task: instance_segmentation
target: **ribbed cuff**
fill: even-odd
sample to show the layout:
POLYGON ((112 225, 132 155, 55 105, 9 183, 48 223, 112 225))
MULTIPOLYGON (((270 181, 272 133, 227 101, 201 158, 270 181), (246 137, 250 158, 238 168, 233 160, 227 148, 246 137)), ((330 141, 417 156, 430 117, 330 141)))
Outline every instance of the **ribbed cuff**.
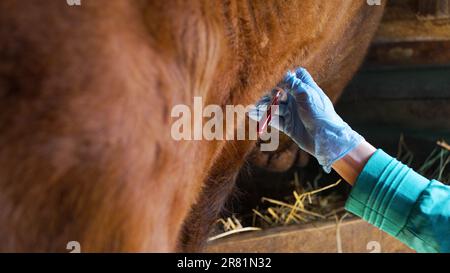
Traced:
POLYGON ((377 150, 369 160, 356 182, 346 203, 346 209, 350 212, 360 217, 375 226, 396 237, 406 224, 411 211, 423 190, 429 185, 430 181, 415 172, 400 162, 390 156, 381 150, 377 150))

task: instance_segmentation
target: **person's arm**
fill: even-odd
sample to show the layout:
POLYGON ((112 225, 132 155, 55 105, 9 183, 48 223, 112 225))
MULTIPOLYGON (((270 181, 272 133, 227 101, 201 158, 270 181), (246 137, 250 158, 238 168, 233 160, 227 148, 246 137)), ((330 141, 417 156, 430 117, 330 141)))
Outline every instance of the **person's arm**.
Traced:
MULTIPOLYGON (((333 166, 346 166, 350 169, 348 162, 360 162, 364 165, 356 180, 345 206, 347 210, 393 236, 418 252, 450 252, 450 187, 435 180, 428 180, 381 150, 376 150, 365 164, 358 158, 365 158, 368 154, 366 149, 359 147, 349 153, 350 160, 345 157, 336 162, 333 166)), ((341 173, 352 180, 353 174, 349 176, 340 169, 341 173)))
POLYGON ((365 141, 342 158, 335 162, 332 167, 345 181, 354 186, 346 203, 346 210, 358 216, 393 236, 415 250, 421 252, 450 252, 450 187, 436 181, 430 181, 380 150, 378 151, 371 145, 365 141))
MULTIPOLYGON (((393 236, 419 252, 450 252, 450 187, 434 180, 430 181, 390 156, 381 150, 377 150, 367 142, 344 122, 335 111, 331 102, 305 69, 298 69, 295 73, 289 72, 282 84, 290 90, 286 101, 281 101, 279 111, 273 115, 274 119, 270 125, 280 130, 289 136, 304 150, 313 155, 328 173, 332 167, 348 182, 354 186, 346 203, 346 209, 393 236)), ((264 106, 264 100, 256 108, 264 106)))
POLYGON ((333 169, 347 182, 351 185, 354 185, 359 175, 362 171, 369 159, 376 151, 376 150, 372 145, 365 141, 362 142, 362 143, 348 153, 342 158, 336 161, 332 166, 333 169))

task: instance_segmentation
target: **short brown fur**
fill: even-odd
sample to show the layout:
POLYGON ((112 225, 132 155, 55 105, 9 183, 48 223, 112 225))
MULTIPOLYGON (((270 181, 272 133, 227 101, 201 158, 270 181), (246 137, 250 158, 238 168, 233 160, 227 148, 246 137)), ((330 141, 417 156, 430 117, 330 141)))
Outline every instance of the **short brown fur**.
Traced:
POLYGON ((203 96, 205 104, 250 104, 278 82, 286 70, 301 65, 307 67, 334 99, 354 72, 364 55, 382 13, 382 7, 369 7, 362 1, 323 0, 273 1, 205 1, 85 0, 80 7, 70 7, 63 1, 25 1, 3 0, 0 6, 0 251, 64 251, 68 241, 80 241, 82 251, 154 251, 199 250, 212 223, 232 188, 237 174, 254 143, 227 141, 174 141, 170 136, 170 111, 175 104, 191 105, 195 96, 203 96), (182 233, 183 222, 188 221, 182 233))

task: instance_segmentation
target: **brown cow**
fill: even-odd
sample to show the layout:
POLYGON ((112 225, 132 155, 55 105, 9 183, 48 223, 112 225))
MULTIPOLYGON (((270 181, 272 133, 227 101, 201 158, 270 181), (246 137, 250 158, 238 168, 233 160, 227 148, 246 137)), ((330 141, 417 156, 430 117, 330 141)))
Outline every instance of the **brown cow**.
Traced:
POLYGON ((279 81, 287 69, 300 65, 307 67, 334 96, 351 76, 361 60, 382 13, 382 7, 367 5, 365 1, 318 0, 276 1, 220 1, 81 0, 81 6, 69 6, 64 0, 40 1, 2 0, 0 7, 0 251, 64 251, 68 241, 81 242, 81 251, 175 251, 179 247, 185 250, 198 250, 223 203, 234 184, 234 179, 255 142, 248 141, 174 141, 170 135, 172 106, 179 104, 191 105, 194 96, 202 96, 205 104, 251 104, 279 81))

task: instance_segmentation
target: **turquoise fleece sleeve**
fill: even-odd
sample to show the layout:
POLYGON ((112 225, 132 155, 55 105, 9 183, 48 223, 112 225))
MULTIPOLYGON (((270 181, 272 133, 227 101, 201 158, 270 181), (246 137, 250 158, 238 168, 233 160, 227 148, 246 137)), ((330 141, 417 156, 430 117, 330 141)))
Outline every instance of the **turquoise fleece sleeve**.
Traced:
POLYGON ((381 150, 377 150, 367 163, 357 180, 346 203, 346 210, 362 218, 371 224, 388 233, 418 252, 450 252, 450 187, 435 180, 428 180, 381 150))

